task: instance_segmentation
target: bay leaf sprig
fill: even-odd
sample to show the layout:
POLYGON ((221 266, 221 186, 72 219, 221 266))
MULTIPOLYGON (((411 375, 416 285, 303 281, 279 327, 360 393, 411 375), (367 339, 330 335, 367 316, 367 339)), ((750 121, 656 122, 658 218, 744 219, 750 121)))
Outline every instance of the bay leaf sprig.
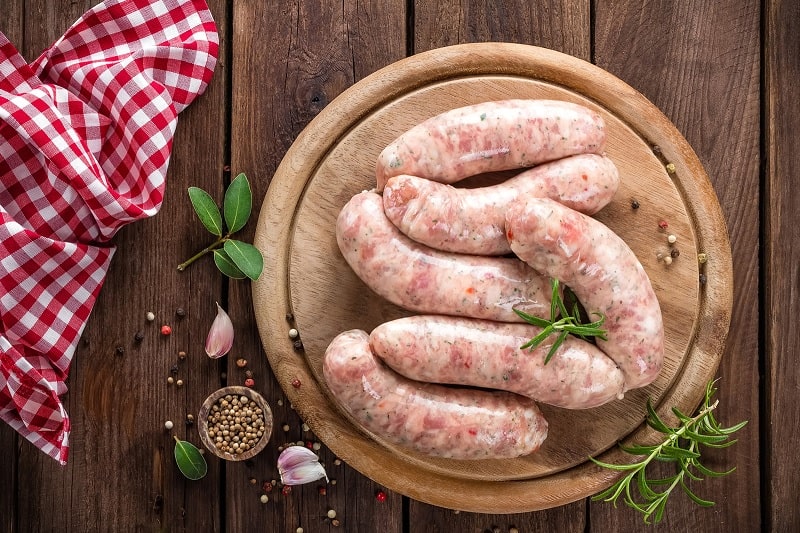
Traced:
POLYGON ((593 336, 607 341, 606 332, 601 327, 605 320, 605 316, 599 312, 593 312, 599 319, 589 323, 582 323, 580 312, 577 301, 573 304, 572 311, 568 311, 561 294, 559 280, 552 278, 551 283, 552 291, 550 313, 550 320, 528 314, 518 309, 514 309, 515 313, 528 323, 542 328, 541 332, 519 348, 533 350, 541 344, 551 335, 557 333, 556 341, 552 344, 545 358, 544 363, 548 363, 570 333, 585 339, 593 336))
POLYGON ((706 477, 719 477, 727 475, 734 471, 735 467, 725 471, 714 471, 701 463, 701 447, 724 448, 733 445, 737 440, 728 440, 731 435, 746 425, 747 420, 725 429, 718 423, 713 413, 719 404, 719 400, 711 401, 717 390, 715 386, 716 380, 711 380, 706 387, 704 401, 694 416, 689 417, 673 406, 672 411, 679 421, 677 428, 667 425, 657 413, 648 398, 646 422, 651 428, 664 435, 664 439, 656 445, 644 445, 620 446, 626 453, 643 458, 630 464, 611 464, 589 457, 592 462, 602 467, 626 474, 607 489, 595 495, 592 499, 615 503, 621 496, 627 505, 641 513, 645 523, 658 523, 662 520, 668 498, 676 488, 680 488, 693 502, 704 507, 714 506, 714 502, 700 497, 687 485, 691 481, 699 482, 706 477), (667 462, 675 464, 675 474, 664 478, 648 478, 647 468, 655 462, 667 462))
POLYGON ((242 229, 250 217, 252 209, 252 193, 248 179, 244 173, 239 173, 225 190, 222 212, 207 191, 197 187, 189 187, 188 194, 195 212, 206 229, 218 238, 215 241, 179 265, 177 269, 182 271, 199 258, 212 252, 215 264, 224 275, 234 279, 249 278, 256 281, 263 270, 263 258, 260 251, 251 244, 232 238, 232 235, 242 229))
POLYGON ((187 479, 194 480, 198 480, 204 477, 207 473, 207 463, 197 447, 187 441, 180 440, 177 436, 173 436, 176 443, 174 450, 174 456, 178 467, 181 472, 187 479))

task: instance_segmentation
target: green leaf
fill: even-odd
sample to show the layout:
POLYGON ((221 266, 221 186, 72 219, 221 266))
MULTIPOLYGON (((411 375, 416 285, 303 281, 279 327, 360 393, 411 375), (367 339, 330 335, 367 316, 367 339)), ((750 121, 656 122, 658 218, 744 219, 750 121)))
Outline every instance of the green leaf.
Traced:
POLYGON ((230 234, 237 232, 245 225, 251 215, 252 203, 252 194, 249 182, 245 174, 241 173, 230 183, 225 193, 223 209, 226 225, 230 234))
POLYGON ((225 242, 224 247, 225 252, 240 270, 250 279, 255 280, 259 277, 263 269, 263 257, 260 251, 253 245, 240 241, 231 239, 225 242))
POLYGON ((233 279, 242 279, 247 277, 235 264, 224 250, 214 250, 214 261, 218 269, 225 275, 233 279))
POLYGON ((191 480, 198 480, 204 477, 207 472, 207 464, 203 456, 197 448, 191 442, 179 440, 176 435, 174 438, 176 442, 174 454, 177 465, 182 474, 187 478, 191 480))
POLYGON ((197 187, 189 187, 188 194, 193 207, 198 217, 208 231, 217 236, 222 236, 222 217, 218 207, 209 194, 205 191, 197 187))
POLYGON ((529 323, 536 326, 544 328, 550 325, 550 321, 548 321, 542 318, 531 315, 520 310, 514 308, 513 311, 524 320, 529 323))

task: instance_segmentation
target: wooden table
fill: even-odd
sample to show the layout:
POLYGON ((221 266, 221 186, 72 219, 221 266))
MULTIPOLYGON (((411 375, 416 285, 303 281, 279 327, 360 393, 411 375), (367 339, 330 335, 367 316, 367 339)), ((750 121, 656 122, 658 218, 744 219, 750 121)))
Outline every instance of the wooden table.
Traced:
MULTIPOLYGON (((593 62, 632 85, 663 110, 692 145, 707 170, 726 217, 733 253, 735 292, 731 332, 719 371, 720 422, 727 424, 749 419, 735 446, 709 455, 712 466, 738 468, 733 475, 695 485, 699 493, 718 502, 714 508, 700 509, 679 493, 668 503, 666 520, 653 531, 790 531, 800 526, 800 500, 794 486, 800 472, 791 447, 799 439, 797 395, 800 377, 795 360, 800 341, 796 325, 800 223, 796 169, 800 163, 793 127, 800 122, 796 85, 800 75, 800 4, 793 1, 701 0, 690 2, 539 0, 372 2, 281 2, 209 0, 220 32, 221 56, 210 90, 180 116, 163 208, 155 218, 126 227, 115 240, 118 252, 73 361, 65 403, 72 420, 71 456, 63 469, 4 426, 0 426, 0 531, 294 531, 301 525, 306 532, 337 530, 326 514, 335 509, 342 531, 573 531, 645 531, 640 516, 629 509, 586 500, 544 511, 512 515, 460 513, 419 503, 385 489, 334 458, 324 446, 320 452, 333 481, 322 495, 316 483, 295 488, 289 496, 273 492, 267 505, 260 502, 263 481, 278 478, 275 462, 280 442, 311 439, 271 374, 256 328, 249 283, 223 279, 207 259, 179 274, 174 266, 207 244, 208 235, 194 217, 185 188, 199 185, 219 199, 230 176, 245 171, 253 185, 257 211, 281 158, 304 126, 343 90, 374 71, 408 55, 456 43, 498 41, 526 43, 555 49, 593 62), (186 413, 197 413, 204 397, 224 383, 239 384, 244 376, 234 361, 245 357, 257 385, 273 407, 277 429, 268 449, 248 463, 222 463, 211 458, 207 477, 198 482, 185 481, 174 464, 172 432, 199 444, 195 428, 183 426, 186 413), (204 339, 215 312, 215 300, 227 307, 237 329, 231 356, 214 362, 203 354, 204 339), (184 387, 167 386, 175 364, 184 387), (173 335, 163 338, 157 330, 165 322, 173 327, 173 335), (166 419, 176 422, 173 432, 163 430, 166 419), (145 333, 142 343, 133 342, 137 330, 145 333), (156 322, 146 323, 146 312, 156 313, 156 322), (379 490, 387 491, 386 502, 375 499, 379 490), (176 308, 186 309, 186 318, 176 317, 176 308)), ((30 61, 96 1, 92 0, 3 0, 0 27, 30 61)), ((241 238, 252 239, 256 222, 250 222, 241 238)))

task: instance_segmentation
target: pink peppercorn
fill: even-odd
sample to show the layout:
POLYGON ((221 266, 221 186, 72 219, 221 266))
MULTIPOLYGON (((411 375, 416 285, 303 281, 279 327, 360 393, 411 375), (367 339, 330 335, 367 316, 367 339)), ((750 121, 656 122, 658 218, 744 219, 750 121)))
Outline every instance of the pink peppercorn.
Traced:
POLYGON ((160 330, 162 335, 167 336, 171 334, 172 332, 172 328, 168 325, 163 325, 160 330))
POLYGON ((295 378, 291 383, 291 384, 294 388, 298 388, 301 386, 301 382, 299 379, 295 378))
POLYGON ((244 382, 244 386, 252 388, 255 384, 255 381, 251 378, 247 378, 244 382))
POLYGON ((383 491, 378 491, 375 496, 377 501, 382 503, 386 501, 387 500, 387 496, 385 492, 383 491))
POLYGON ((661 220, 658 224, 658 226, 662 229, 666 229, 668 226, 669 225, 667 221, 665 220, 661 220))

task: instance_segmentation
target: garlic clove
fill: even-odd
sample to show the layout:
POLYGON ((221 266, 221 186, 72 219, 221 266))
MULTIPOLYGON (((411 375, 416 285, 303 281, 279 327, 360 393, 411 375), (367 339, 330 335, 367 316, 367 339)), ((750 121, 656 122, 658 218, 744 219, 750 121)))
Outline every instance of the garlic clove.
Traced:
POLYGON ((205 350, 208 356, 212 358, 218 358, 227 354, 232 347, 234 336, 234 331, 232 322, 229 316, 217 303, 217 314, 213 322, 208 334, 205 345, 205 350))
POLYGON ((290 446, 283 450, 278 459, 278 468, 282 483, 285 485, 299 485, 312 482, 323 478, 328 479, 325 469, 319 462, 318 456, 304 446, 290 446))

